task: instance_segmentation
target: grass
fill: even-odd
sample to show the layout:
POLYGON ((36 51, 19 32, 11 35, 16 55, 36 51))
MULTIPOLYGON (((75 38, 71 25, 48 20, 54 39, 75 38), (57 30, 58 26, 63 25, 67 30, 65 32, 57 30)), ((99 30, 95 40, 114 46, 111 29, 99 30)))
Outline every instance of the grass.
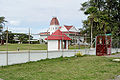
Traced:
MULTIPOLYGON (((72 45, 68 47, 70 48, 68 49, 79 49, 79 45, 72 45)), ((80 49, 90 48, 89 47, 89 46, 80 45, 80 49)))
POLYGON ((78 57, 64 58, 50 59, 52 60, 46 59, 48 60, 43 60, 35 62, 31 62, 23 64, 14 65, 10 66, 0 67, 0 78, 4 79, 5 80, 105 80, 113 78, 116 75, 120 75, 120 63, 116 62, 112 62, 112 60, 113 58, 100 57, 96 56, 87 56, 83 57, 78 57))
MULTIPOLYGON (((47 49, 47 45, 43 44, 29 44, 31 45, 27 44, 8 44, 8 51, 17 51, 18 47, 20 50, 28 50, 30 46, 30 50, 46 50, 47 49)), ((0 47, 0 51, 6 51, 6 45, 1 45, 0 47)))
MULTIPOLYGON (((8 44, 8 51, 17 51, 18 47, 20 50, 28 50, 30 46, 30 50, 47 50, 47 45, 45 44, 29 44, 31 45, 27 44, 8 44)), ((0 51, 6 51, 6 45, 0 45, 0 51)), ((79 49, 77 44, 75 48, 75 46, 69 46, 69 49, 76 49, 74 48, 79 49)), ((86 47, 84 46, 80 46, 80 49, 84 49, 86 47)))
POLYGON ((115 52, 117 53, 112 53, 112 55, 120 54, 120 52, 115 52))

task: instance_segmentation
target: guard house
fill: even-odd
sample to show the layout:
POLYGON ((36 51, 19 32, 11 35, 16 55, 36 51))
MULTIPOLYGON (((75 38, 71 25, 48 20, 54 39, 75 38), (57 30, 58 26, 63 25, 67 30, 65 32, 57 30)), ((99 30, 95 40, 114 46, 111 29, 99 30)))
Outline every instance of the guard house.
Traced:
POLYGON ((100 35, 96 37, 96 55, 99 56, 110 55, 111 53, 111 36, 109 35, 100 35))
POLYGON ((49 37, 44 40, 48 40, 48 51, 55 51, 65 49, 63 50, 68 50, 69 40, 73 40, 71 39, 66 35, 63 33, 58 29, 58 30, 53 33, 49 36, 47 36, 49 37))

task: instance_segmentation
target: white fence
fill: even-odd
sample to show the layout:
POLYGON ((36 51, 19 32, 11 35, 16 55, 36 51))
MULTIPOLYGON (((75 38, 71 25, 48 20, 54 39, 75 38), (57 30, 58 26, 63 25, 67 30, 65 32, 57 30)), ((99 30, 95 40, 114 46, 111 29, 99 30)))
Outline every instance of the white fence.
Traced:
MULTIPOLYGON (((6 52, 5 51, 1 51, 0 54, 0 66, 10 65, 15 64, 25 63, 31 61, 36 61, 49 58, 49 59, 61 57, 61 56, 66 57, 71 57, 75 55, 75 53, 79 52, 80 50, 83 54, 96 55, 95 49, 90 50, 92 49, 78 49, 74 50, 70 50, 64 51, 65 50, 61 51, 49 51, 48 54, 46 50, 38 51, 40 50, 30 51, 30 53, 27 51, 22 51, 24 52, 20 51, 21 52, 15 51, 17 52, 13 51, 9 51, 8 54, 8 58, 6 52)), ((117 52, 116 49, 112 49, 112 53, 116 53, 117 52)), ((120 49, 117 50, 120 52, 120 49)))

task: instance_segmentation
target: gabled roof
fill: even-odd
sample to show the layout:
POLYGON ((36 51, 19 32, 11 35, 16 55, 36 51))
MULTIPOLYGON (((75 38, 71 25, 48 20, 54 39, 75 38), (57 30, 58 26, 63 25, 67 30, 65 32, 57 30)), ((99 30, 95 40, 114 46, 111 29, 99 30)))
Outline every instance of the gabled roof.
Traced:
MULTIPOLYGON (((63 33, 58 29, 58 30, 54 32, 54 33, 49 36, 48 35, 48 40, 73 40, 71 39, 66 35, 63 33)), ((44 39, 47 40, 47 38, 44 39)))
POLYGON ((69 31, 74 32, 79 32, 74 26, 70 28, 69 31))
POLYGON ((59 22, 57 18, 55 17, 53 17, 50 23, 50 25, 59 25, 59 22))
POLYGON ((74 26, 68 26, 64 25, 64 26, 68 31, 74 26))

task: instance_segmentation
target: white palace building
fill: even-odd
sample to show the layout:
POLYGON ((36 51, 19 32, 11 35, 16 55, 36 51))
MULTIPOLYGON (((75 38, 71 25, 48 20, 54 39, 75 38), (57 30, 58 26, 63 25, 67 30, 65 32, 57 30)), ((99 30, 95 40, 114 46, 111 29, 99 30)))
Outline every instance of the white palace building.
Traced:
POLYGON ((44 32, 41 32, 40 35, 40 39, 46 40, 44 39, 48 37, 47 36, 51 35, 53 33, 57 30, 59 29, 60 31, 69 37, 69 38, 73 39, 77 38, 76 39, 79 37, 79 32, 80 34, 79 30, 76 30, 78 29, 74 27, 76 26, 71 26, 63 25, 65 26, 60 26, 59 23, 58 19, 55 17, 53 17, 50 23, 50 27, 49 27, 48 31, 44 32))

